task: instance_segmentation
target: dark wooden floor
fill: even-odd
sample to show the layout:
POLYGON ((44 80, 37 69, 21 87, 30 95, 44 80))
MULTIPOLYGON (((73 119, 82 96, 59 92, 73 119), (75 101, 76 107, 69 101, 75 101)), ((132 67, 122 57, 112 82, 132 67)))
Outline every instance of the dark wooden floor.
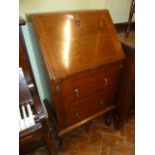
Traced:
MULTIPOLYGON (((58 155, 134 155, 135 153, 135 136, 134 138, 135 132, 135 124, 134 117, 131 117, 120 130, 115 130, 112 126, 108 127, 104 125, 103 120, 104 119, 100 118, 96 119, 89 123, 84 126, 77 129, 72 132, 66 137, 65 142, 63 146, 63 152, 58 151, 58 155)), ((46 147, 41 147, 28 154, 29 155, 49 155, 47 150, 46 147)))

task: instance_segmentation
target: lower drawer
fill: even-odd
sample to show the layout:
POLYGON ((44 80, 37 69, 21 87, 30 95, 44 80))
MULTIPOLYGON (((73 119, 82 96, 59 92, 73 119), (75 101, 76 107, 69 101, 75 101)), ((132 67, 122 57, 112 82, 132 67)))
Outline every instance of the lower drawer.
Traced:
POLYGON ((66 115, 65 121, 66 127, 73 124, 78 122, 91 116, 103 110, 109 106, 113 104, 113 93, 108 92, 106 93, 100 92, 86 98, 80 101, 75 103, 74 106, 65 109, 65 117, 66 115))

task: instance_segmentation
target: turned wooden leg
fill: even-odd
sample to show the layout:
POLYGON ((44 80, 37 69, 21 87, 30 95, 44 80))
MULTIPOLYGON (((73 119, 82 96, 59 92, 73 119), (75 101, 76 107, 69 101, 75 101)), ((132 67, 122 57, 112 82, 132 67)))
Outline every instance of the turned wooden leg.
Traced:
POLYGON ((49 121, 47 117, 43 117, 41 120, 42 127, 43 131, 43 137, 46 144, 47 144, 48 150, 50 154, 51 155, 57 155, 57 152, 56 147, 54 143, 54 139, 52 133, 52 131, 49 125, 49 121))
POLYGON ((51 134, 51 136, 55 145, 56 149, 59 150, 61 146, 61 140, 58 135, 58 130, 57 121, 56 123, 55 115, 53 113, 51 109, 52 109, 50 105, 51 104, 49 104, 47 99, 43 99, 45 100, 43 101, 47 111, 48 115, 48 127, 51 134))
POLYGON ((50 132, 48 132, 44 137, 46 143, 48 148, 48 150, 50 154, 51 155, 57 155, 57 151, 54 144, 53 145, 52 138, 50 132))

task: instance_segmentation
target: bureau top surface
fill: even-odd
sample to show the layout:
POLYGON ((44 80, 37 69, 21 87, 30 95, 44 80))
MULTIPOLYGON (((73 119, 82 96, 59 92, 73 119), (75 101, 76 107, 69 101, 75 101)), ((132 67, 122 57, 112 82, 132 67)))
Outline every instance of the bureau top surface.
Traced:
POLYGON ((38 39, 39 44, 44 61, 47 68, 50 79, 60 79, 82 71, 94 68, 109 62, 120 60, 124 58, 124 53, 122 49, 121 45, 117 37, 115 29, 108 11, 106 9, 102 11, 90 11, 68 12, 55 13, 37 14, 33 14, 28 16, 28 20, 32 23, 34 30, 38 39))

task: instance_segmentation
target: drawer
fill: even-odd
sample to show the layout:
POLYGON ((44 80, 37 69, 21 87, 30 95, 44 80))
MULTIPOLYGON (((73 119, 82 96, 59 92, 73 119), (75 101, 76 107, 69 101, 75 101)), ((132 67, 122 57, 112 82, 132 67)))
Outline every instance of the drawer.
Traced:
POLYGON ((109 92, 108 92, 104 94, 102 93, 104 92, 100 92, 100 93, 95 94, 80 101, 74 104, 75 105, 65 109, 65 114, 66 118, 65 119, 66 123, 64 123, 68 126, 78 122, 88 117, 93 115, 94 114, 103 110, 107 107, 113 104, 113 93, 109 92))
POLYGON ((76 102, 86 97, 87 96, 89 96, 96 92, 100 91, 104 92, 109 91, 115 91, 116 89, 119 77, 119 73, 120 69, 118 64, 115 64, 111 65, 107 65, 104 67, 100 67, 93 70, 87 71, 79 74, 73 77, 68 78, 63 81, 61 86, 62 96, 63 102, 65 107, 69 107, 73 105, 76 102))

